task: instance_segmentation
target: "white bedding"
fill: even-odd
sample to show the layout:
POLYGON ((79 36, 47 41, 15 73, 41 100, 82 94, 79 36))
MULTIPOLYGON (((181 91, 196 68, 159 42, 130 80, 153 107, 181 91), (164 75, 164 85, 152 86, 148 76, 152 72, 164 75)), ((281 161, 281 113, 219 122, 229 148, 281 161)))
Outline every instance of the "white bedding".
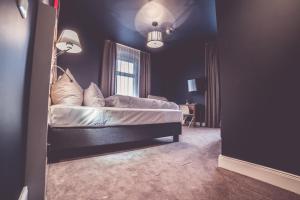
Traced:
POLYGON ((181 122, 182 118, 182 114, 180 110, 160 109, 139 109, 127 108, 105 107, 98 107, 76 106, 56 105, 52 105, 50 108, 49 125, 52 127, 103 127, 107 126, 128 125, 156 124, 164 123, 181 122))
POLYGON ((168 109, 179 110, 179 106, 176 104, 172 102, 164 101, 155 99, 143 98, 129 96, 115 95, 113 96, 107 97, 105 100, 105 105, 109 107, 129 108, 151 109, 168 109))

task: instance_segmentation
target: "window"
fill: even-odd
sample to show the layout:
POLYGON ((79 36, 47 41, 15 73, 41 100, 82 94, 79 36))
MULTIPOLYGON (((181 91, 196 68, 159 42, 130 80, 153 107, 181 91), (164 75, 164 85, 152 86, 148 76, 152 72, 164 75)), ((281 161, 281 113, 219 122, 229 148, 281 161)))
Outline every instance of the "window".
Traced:
POLYGON ((136 91, 137 88, 136 88, 138 84, 137 81, 136 73, 134 73, 134 65, 132 62, 121 60, 117 60, 117 64, 116 77, 116 94, 123 95, 134 96, 138 96, 138 94, 136 91))
POLYGON ((119 95, 135 96, 139 97, 139 77, 140 59, 140 55, 139 51, 122 45, 117 45, 117 60, 116 64, 117 64, 115 72, 115 93, 119 95))

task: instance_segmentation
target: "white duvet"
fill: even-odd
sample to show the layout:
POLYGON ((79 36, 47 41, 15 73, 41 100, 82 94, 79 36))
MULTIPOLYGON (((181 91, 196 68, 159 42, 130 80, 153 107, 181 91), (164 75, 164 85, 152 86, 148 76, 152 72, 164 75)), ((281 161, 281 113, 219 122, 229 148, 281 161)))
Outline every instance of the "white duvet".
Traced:
POLYGON ((115 96, 111 96, 105 99, 105 105, 108 107, 130 108, 149 109, 166 109, 179 110, 179 106, 176 104, 172 102, 170 102, 159 100, 154 99, 142 98, 127 96, 117 95, 113 95, 115 96))
POLYGON ((104 107, 98 107, 76 106, 58 105, 54 105, 50 107, 49 125, 52 127, 102 127, 109 126, 130 125, 134 125, 155 124, 181 122, 182 118, 182 114, 180 110, 160 109, 148 109, 126 108, 104 107))

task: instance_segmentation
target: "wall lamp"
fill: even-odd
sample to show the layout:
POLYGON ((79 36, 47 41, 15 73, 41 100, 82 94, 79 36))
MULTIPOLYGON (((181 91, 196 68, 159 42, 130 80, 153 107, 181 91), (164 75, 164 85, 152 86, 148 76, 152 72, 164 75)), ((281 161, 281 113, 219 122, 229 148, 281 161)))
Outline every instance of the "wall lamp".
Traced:
MULTIPOLYGON (((56 43, 56 48, 60 50, 56 55, 56 59, 59 56, 65 54, 63 53, 68 53, 75 54, 80 53, 82 50, 80 42, 78 35, 75 31, 71 30, 63 30, 59 37, 59 38, 56 43)), ((64 69, 56 65, 53 67, 55 67, 65 73, 69 78, 71 82, 73 81, 65 71, 64 69)))

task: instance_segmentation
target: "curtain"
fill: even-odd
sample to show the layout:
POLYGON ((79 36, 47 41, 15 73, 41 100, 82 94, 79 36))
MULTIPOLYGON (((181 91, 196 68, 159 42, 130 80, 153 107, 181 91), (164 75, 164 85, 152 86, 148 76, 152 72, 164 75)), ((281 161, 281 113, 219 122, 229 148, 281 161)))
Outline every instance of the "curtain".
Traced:
POLYGON ((206 126, 208 127, 215 128, 220 127, 220 93, 220 86, 219 67, 218 52, 217 47, 215 43, 209 43, 211 44, 206 44, 205 49, 205 71, 207 83, 207 90, 205 96, 205 100, 206 104, 205 109, 205 116, 206 126))
POLYGON ((145 52, 141 52, 140 59, 140 97, 142 97, 147 98, 151 93, 151 59, 150 54, 145 52))
POLYGON ((115 94, 134 96, 138 97, 139 95, 139 86, 140 64, 140 51, 136 49, 119 44, 117 44, 117 60, 115 72, 115 94))
POLYGON ((104 45, 103 58, 102 64, 101 83, 101 90, 105 98, 106 97, 111 96, 114 94, 115 82, 114 77, 115 79, 114 72, 115 74, 116 60, 117 57, 116 52, 116 43, 112 42, 113 41, 106 40, 104 45))

